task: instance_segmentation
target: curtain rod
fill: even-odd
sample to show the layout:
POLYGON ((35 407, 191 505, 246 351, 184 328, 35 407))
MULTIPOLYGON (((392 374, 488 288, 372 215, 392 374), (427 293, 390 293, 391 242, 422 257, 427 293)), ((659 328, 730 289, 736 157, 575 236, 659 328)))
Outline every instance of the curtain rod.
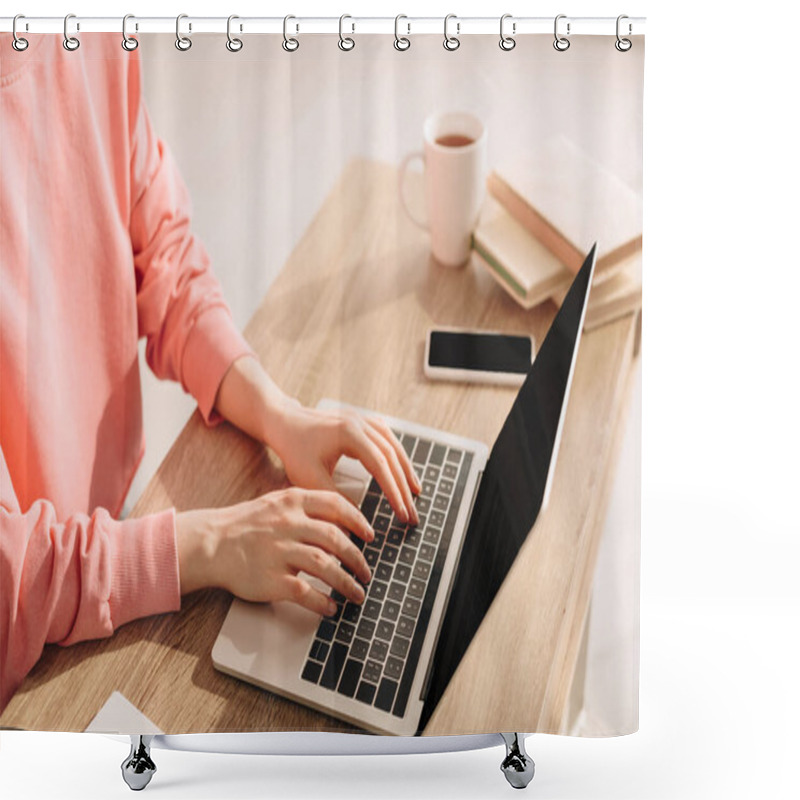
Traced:
MULTIPOLYGON (((574 17, 559 15, 559 34, 616 36, 617 30, 617 17, 574 17)), ((335 33, 340 33, 340 17, 292 17, 287 22, 287 32, 293 35, 335 33)), ((500 33, 500 17, 459 17, 455 15, 449 19, 448 30, 450 35, 500 33)), ((503 28, 506 35, 543 34, 554 32, 555 17, 517 17, 506 15, 503 28)), ((344 34, 374 33, 395 34, 395 17, 354 17, 347 14, 341 29, 344 34)), ((243 17, 234 18, 231 30, 238 34, 282 34, 284 30, 284 17, 243 17)), ((76 15, 69 18, 69 33, 122 32, 122 17, 83 17, 76 15)), ((444 17, 402 17, 398 21, 398 31, 401 36, 444 33, 444 17)), ((128 34, 168 32, 176 33, 176 17, 143 17, 129 16, 126 28, 128 34)), ((185 34, 208 33, 227 33, 228 17, 200 17, 182 14, 181 31, 185 34)), ((17 33, 64 33, 65 17, 50 17, 22 16, 17 21, 17 33)), ((621 22, 620 34, 626 36, 645 34, 645 17, 626 17, 621 22)), ((13 17, 0 17, 0 32, 12 32, 13 17)))

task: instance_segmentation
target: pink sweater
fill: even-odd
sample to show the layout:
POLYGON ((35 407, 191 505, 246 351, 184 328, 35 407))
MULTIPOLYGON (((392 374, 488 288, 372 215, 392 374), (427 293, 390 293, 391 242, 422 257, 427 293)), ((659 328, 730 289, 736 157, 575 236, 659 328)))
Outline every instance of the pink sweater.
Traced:
POLYGON ((0 34, 0 711, 50 642, 65 644, 110 635, 116 627, 135 618, 180 608, 174 510, 122 522, 116 519, 144 450, 137 340, 146 336, 146 361, 157 376, 177 380, 195 397, 206 423, 214 422, 213 404, 219 384, 233 360, 251 351, 235 328, 203 246, 190 232, 190 199, 169 150, 155 134, 142 99, 138 54, 123 51, 119 35, 85 35, 77 52, 64 51, 60 35, 29 36, 30 46, 23 54, 13 51, 9 34, 0 34))

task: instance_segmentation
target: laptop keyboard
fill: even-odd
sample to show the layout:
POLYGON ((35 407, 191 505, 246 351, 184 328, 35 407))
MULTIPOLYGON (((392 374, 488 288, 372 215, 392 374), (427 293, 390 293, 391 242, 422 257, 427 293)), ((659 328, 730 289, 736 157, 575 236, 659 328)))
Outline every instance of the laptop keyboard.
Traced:
POLYGON ((412 461, 422 484, 422 491, 415 499, 420 523, 411 528, 396 517, 376 481, 372 480, 360 509, 376 533, 374 541, 367 543, 352 534, 352 539, 362 551, 373 574, 363 604, 352 603, 335 590, 330 593, 337 604, 337 613, 321 620, 301 674, 302 679, 399 717, 404 715, 411 688, 472 460, 472 454, 425 439, 395 432, 412 461))

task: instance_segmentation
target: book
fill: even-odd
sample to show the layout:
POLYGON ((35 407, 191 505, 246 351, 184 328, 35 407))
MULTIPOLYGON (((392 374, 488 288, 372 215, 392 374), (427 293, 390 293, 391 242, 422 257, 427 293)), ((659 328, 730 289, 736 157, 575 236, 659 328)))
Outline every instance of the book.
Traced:
MULTIPOLYGON (((642 256, 640 250, 620 263, 620 268, 607 281, 593 284, 590 294, 584 322, 584 330, 589 331, 635 311, 642 307, 642 256)), ((552 300, 559 307, 565 298, 569 285, 553 293, 552 300)))
POLYGON ((577 273, 587 253, 596 240, 598 247, 596 274, 600 278, 642 247, 642 218, 641 197, 615 174, 598 163, 567 138, 558 135, 523 155, 517 153, 500 162, 487 178, 487 190, 508 212, 513 218, 537 239, 572 273, 577 273))
POLYGON ((563 263, 538 241, 492 197, 487 195, 472 241, 476 259, 521 306, 530 308, 548 299, 563 286, 569 286, 572 276, 563 263))

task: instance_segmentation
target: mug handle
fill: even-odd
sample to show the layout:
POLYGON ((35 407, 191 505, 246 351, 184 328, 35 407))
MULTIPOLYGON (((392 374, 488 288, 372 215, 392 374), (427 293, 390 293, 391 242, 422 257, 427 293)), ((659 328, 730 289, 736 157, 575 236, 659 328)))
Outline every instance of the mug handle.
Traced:
POLYGON ((419 157, 422 161, 424 166, 425 161, 423 152, 419 151, 406 155, 401 163, 398 174, 398 191, 401 204, 409 218, 419 227, 426 231, 430 230, 427 222, 419 220, 411 211, 406 201, 404 192, 405 178, 408 165, 414 159, 419 157))

